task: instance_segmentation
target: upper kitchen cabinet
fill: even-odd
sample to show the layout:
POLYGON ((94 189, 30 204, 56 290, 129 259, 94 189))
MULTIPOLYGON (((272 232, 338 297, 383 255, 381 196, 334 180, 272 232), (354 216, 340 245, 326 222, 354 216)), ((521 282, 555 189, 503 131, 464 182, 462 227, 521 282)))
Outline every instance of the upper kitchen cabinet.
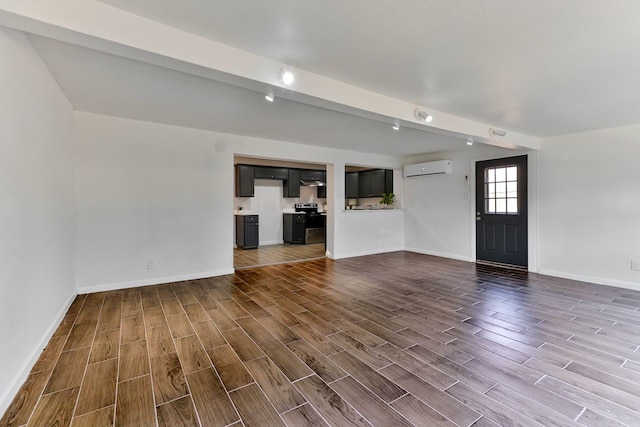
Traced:
POLYGON ((371 170, 371 197, 378 197, 382 196, 382 194, 386 192, 385 170, 381 169, 371 170))
POLYGON ((359 172, 347 172, 345 175, 345 198, 358 198, 358 194, 359 172))
POLYGON ((316 170, 301 170, 301 181, 311 183, 311 185, 316 187, 317 191, 317 198, 326 198, 326 171, 316 170))
POLYGON ((288 180, 288 169, 286 168, 256 166, 254 166, 254 178, 258 179, 288 180))
POLYGON ((394 188, 393 181, 393 170, 389 169, 384 170, 385 174, 385 178, 384 176, 385 182, 385 189, 384 193, 393 193, 394 188))
POLYGON ((384 193, 388 193, 393 192, 393 170, 387 169, 373 169, 357 172, 346 172, 345 177, 345 198, 365 198, 380 197, 384 193))
POLYGON ((235 194, 236 197, 254 197, 254 167, 247 165, 236 165, 235 194))
POLYGON ((298 171, 300 174, 300 185, 307 186, 315 187, 317 192, 317 198, 326 198, 326 171, 322 170, 314 170, 302 169, 298 171))
POLYGON ((300 197, 300 185, 301 173, 300 169, 288 169, 287 174, 287 180, 283 182, 283 197, 288 198, 295 198, 300 197))
POLYGON ((325 198, 327 197, 326 192, 327 194, 327 189, 326 185, 322 186, 318 186, 317 189, 317 198, 325 198))
POLYGON ((312 170, 296 168, 278 167, 257 165, 237 164, 235 167, 236 171, 235 182, 235 197, 254 197, 255 179, 279 180, 283 181, 283 197, 288 198, 297 198, 301 196, 301 186, 308 186, 317 187, 317 198, 326 198, 326 171, 322 170, 312 170))
POLYGON ((303 181, 318 181, 323 183, 325 182, 326 172, 322 170, 308 170, 304 169, 300 171, 301 175, 300 179, 303 181))

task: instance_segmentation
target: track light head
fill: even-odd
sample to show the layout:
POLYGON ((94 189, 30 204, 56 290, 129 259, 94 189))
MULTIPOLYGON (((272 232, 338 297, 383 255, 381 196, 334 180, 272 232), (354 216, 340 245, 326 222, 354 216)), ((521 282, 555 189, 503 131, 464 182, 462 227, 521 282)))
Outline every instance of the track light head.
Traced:
POLYGON ((423 110, 417 109, 416 109, 414 114, 415 114, 416 119, 429 123, 431 122, 433 118, 430 114, 423 110))
POLYGON ((291 70, 286 68, 282 68, 280 74, 281 81, 286 85, 291 85, 295 80, 295 76, 293 72, 291 70))

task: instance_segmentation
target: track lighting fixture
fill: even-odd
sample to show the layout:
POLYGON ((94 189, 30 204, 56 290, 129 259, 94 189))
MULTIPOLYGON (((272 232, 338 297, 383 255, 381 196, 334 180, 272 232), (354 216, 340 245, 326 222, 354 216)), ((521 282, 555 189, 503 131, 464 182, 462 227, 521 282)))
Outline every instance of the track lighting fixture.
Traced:
POLYGON ((506 131, 498 129, 490 128, 489 131, 490 136, 499 136, 503 137, 506 135, 506 131))
POLYGON ((290 70, 286 68, 282 68, 280 73, 281 81, 286 85, 290 85, 295 81, 295 77, 294 73, 290 70))
POLYGON ((416 119, 429 123, 431 122, 433 118, 430 114, 423 110, 417 109, 416 109, 414 114, 415 114, 416 119))
POLYGON ((266 94, 265 96, 265 100, 267 100, 269 102, 273 102, 275 98, 274 97, 274 96, 270 94, 266 94))
POLYGON ((394 131, 398 131, 400 129, 400 125, 398 123, 394 123, 392 127, 392 128, 394 131))

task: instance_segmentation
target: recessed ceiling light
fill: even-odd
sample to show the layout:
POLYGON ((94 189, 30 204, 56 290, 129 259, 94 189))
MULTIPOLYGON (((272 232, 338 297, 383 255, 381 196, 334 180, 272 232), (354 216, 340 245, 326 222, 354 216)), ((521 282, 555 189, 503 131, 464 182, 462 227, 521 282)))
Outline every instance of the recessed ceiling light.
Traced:
POLYGON ((274 97, 274 96, 270 94, 266 94, 268 95, 265 95, 265 99, 269 102, 273 102, 275 98, 274 97))
POLYGON ((393 124, 392 128, 393 130, 398 131, 400 129, 400 125, 398 123, 394 123, 396 124, 393 124))
POLYGON ((430 114, 423 110, 417 109, 415 111, 415 116, 418 120, 423 121, 430 123, 433 119, 433 118, 430 114))
POLYGON ((286 85, 290 85, 294 82, 295 78, 294 74, 291 70, 284 68, 281 71, 280 75, 282 82, 286 85))
POLYGON ((468 138, 470 139, 467 139, 466 143, 468 144, 466 145, 472 146, 474 142, 472 138, 468 138))

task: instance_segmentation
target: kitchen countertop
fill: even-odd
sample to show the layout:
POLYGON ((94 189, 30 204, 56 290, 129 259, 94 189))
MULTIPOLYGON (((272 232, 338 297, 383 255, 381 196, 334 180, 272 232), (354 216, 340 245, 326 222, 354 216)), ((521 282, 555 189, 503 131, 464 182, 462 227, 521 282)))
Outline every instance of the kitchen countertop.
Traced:
POLYGON ((359 209, 344 209, 343 212, 383 212, 398 211, 402 211, 405 209, 399 208, 363 208, 359 209))

